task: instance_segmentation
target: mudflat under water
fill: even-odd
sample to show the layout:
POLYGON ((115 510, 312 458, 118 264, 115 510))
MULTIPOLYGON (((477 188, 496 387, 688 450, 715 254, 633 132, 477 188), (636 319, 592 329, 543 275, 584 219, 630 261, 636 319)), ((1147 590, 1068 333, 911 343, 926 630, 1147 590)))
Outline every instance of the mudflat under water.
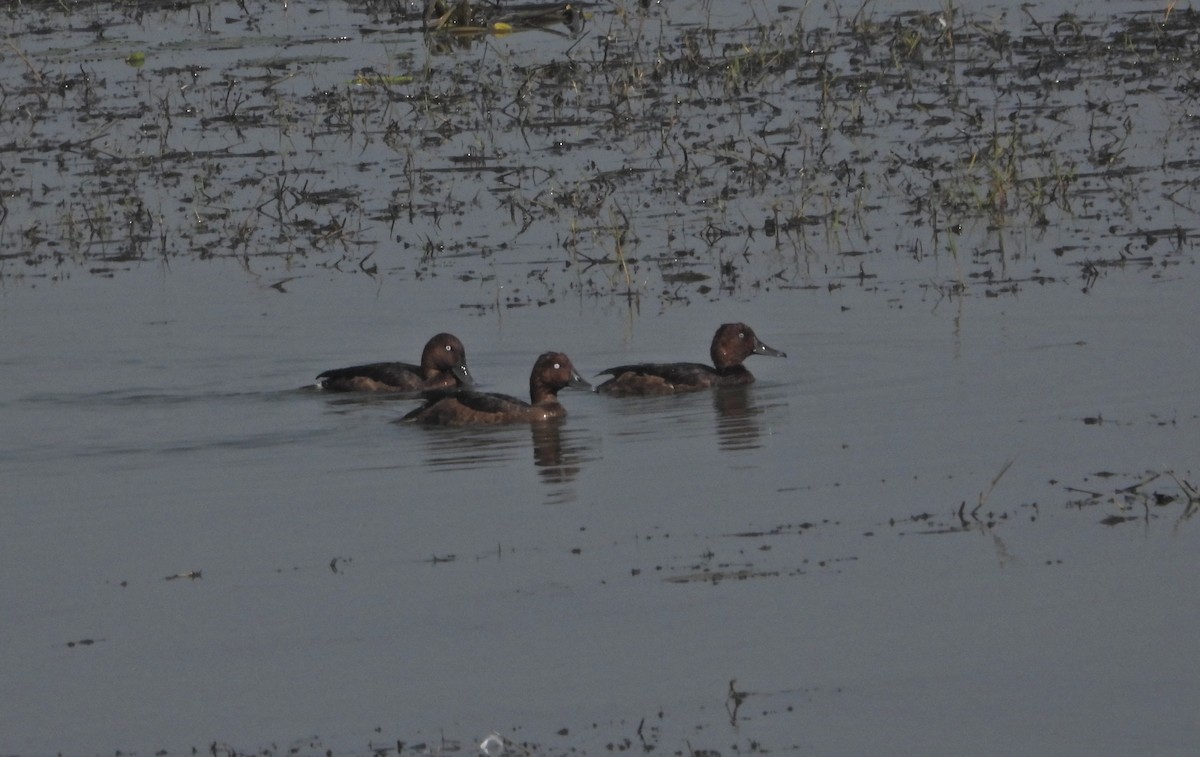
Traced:
POLYGON ((510 753, 1189 754, 1200 741, 1200 661, 1189 652, 1199 619, 1196 460, 1200 450, 1196 282, 1197 21, 1191 10, 1111 3, 1095 18, 1076 8, 885 11, 695 3, 594 5, 583 27, 480 36, 422 36, 420 10, 400 4, 289 4, 6 5, 0 180, 0 681, 0 753, 472 753, 494 731, 510 753), (741 319, 789 358, 750 358, 758 382, 745 390, 628 400, 564 391, 569 418, 545 429, 428 430, 393 423, 414 401, 301 390, 320 370, 375 359, 412 359, 434 331, 457 333, 483 388, 521 395, 536 354, 561 348, 586 375, 631 360, 704 360, 716 324, 741 319))

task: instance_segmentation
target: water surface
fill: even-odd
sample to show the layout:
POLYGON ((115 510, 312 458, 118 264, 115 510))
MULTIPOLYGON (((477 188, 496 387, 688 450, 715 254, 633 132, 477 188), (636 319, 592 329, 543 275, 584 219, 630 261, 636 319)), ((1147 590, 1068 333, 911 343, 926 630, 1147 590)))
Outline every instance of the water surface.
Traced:
POLYGON ((211 751, 324 753, 471 752, 494 731, 516 752, 616 751, 961 754, 1188 754, 1199 738, 1200 670, 1188 650, 1200 613, 1190 582, 1200 554, 1186 486, 1197 479, 1196 323, 1193 57, 1198 38, 1188 10, 1160 29, 1161 8, 1122 3, 1101 19, 986 7, 953 19, 954 47, 938 36, 936 16, 872 12, 858 25, 830 10, 753 6, 733 19, 705 3, 597 7, 581 39, 535 31, 444 48, 426 43, 409 8, 216 3, 134 13, 118 5, 10 16, 9 97, 34 116, 6 121, 0 287, 1 636, 0 750, 14 754, 211 751), (536 354, 561 348, 586 375, 632 360, 704 360, 716 325, 744 320, 788 359, 751 358, 759 382, 743 390, 627 400, 564 391, 568 419, 549 428, 423 429, 394 424, 413 400, 325 395, 304 389, 321 370, 381 358, 412 360, 436 330, 460 335, 484 389, 522 395, 536 354), (415 79, 371 87, 352 83, 365 66, 415 79), (785 57, 799 25, 815 53, 785 57), (63 78, 51 98, 30 71, 63 78), (123 62, 134 46, 148 51, 142 69, 123 62))

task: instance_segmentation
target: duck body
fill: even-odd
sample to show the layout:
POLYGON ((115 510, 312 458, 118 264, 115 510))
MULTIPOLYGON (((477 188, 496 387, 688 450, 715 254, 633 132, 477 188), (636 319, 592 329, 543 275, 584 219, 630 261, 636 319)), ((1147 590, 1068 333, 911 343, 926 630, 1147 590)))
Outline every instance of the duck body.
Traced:
POLYGON ((440 333, 431 338, 424 347, 420 366, 402 362, 376 362, 325 371, 317 377, 316 383, 319 389, 338 392, 414 392, 473 385, 473 379, 467 366, 464 346, 458 338, 448 333, 440 333))
POLYGON ((717 386, 750 384, 755 380, 752 374, 741 365, 723 373, 710 366, 698 363, 645 363, 616 366, 601 373, 613 377, 597 387, 597 391, 615 396, 642 395, 662 395, 701 390, 717 386))
POLYGON ((755 382, 753 374, 744 367, 743 361, 751 355, 757 354, 771 356, 786 357, 785 353, 768 346, 760 340, 749 326, 741 323, 732 323, 719 326, 709 350, 714 366, 689 362, 628 364, 607 369, 600 374, 613 376, 597 387, 597 392, 618 396, 662 395, 704 390, 712 387, 745 385, 755 382))
POLYGON ((490 425, 529 422, 541 422, 565 417, 566 411, 557 398, 558 391, 564 388, 591 389, 591 385, 580 376, 564 353, 548 352, 538 357, 530 376, 530 403, 506 394, 480 392, 464 388, 428 391, 421 394, 426 403, 401 417, 401 422, 438 426, 490 425))

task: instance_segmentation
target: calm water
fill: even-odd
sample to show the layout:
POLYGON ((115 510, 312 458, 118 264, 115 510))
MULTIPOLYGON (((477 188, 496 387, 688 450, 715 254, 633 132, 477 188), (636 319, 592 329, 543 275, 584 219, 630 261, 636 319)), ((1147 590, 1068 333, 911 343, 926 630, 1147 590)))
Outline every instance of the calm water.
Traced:
MULTIPOLYGON (((703 357, 711 324, 736 312, 792 357, 753 361, 761 381, 747 392, 622 402, 580 392, 563 395, 571 414, 561 428, 433 431, 390 424, 411 401, 352 401, 292 390, 322 368, 374 355, 414 354, 423 338, 395 318, 395 292, 332 276, 280 296, 235 271, 206 266, 6 293, 4 300, 4 552, 5 750, 22 753, 179 749, 216 740, 247 749, 313 736, 338 751, 365 752, 367 741, 461 739, 469 746, 488 733, 592 750, 653 723, 653 744, 833 752, 1106 752, 1150 746, 1182 754, 1196 737, 1197 666, 1186 648, 1199 611, 1187 577, 1197 568, 1196 530, 1177 502, 1110 528, 1101 519, 1123 513, 1116 490, 1166 468, 1187 476, 1196 447, 1195 354, 1171 326, 1196 314, 1188 281, 1146 282, 1141 292, 1085 297, 1046 291, 943 308, 889 306, 869 294, 764 295, 750 302, 684 308, 630 323, 621 310, 561 304, 553 317, 532 309, 484 319, 445 312, 444 326, 464 336, 476 372, 491 388, 520 393, 534 353, 561 344, 586 371, 637 356, 703 357), (1015 461, 988 496, 982 520, 950 534, 960 502, 973 506, 1008 459, 1015 461), (724 710, 729 679, 748 694, 735 728, 724 710), (197 569, 200 580, 163 578, 197 569)), ((1149 488, 1177 492, 1166 478, 1149 488)))
MULTIPOLYGON (((510 239, 509 257, 459 254, 352 274, 311 253, 293 263, 268 257, 107 261, 105 275, 88 273, 90 263, 5 260, 0 287, 0 642, 0 753, 25 755, 208 750, 213 742, 241 751, 366 754, 375 749, 473 753, 491 731, 536 753, 631 751, 836 754, 1190 754, 1200 739, 1200 661, 1190 652, 1200 610, 1191 579, 1200 569, 1200 533, 1174 476, 1196 484, 1200 429, 1195 243, 1122 239, 1152 260, 1105 267, 1089 282, 1064 245, 1109 262, 1118 255, 1114 222, 1141 229, 1195 226, 1194 195, 1144 194, 1134 173, 1128 209, 1079 208, 1036 234, 1023 221, 1008 229, 1019 286, 971 278, 997 258, 933 248, 920 260, 873 214, 868 247, 839 236, 858 255, 794 256, 759 237, 710 254, 739 261, 742 284, 717 288, 719 265, 696 253, 711 290, 684 281, 678 297, 664 295, 658 265, 640 268, 641 297, 599 294, 551 243, 553 223, 516 235, 510 215, 443 230, 444 240, 510 239), (320 370, 380 358, 412 359, 435 330, 457 333, 484 388, 522 395, 536 354, 564 349, 585 375, 635 359, 704 360, 716 324, 743 319, 788 359, 751 358, 759 383, 743 391, 626 401, 565 391, 566 422, 544 429, 429 430, 393 424, 413 401, 324 395, 303 389, 320 370)), ((268 56, 279 24, 297 39, 320 39, 350 11, 312 13, 292 2, 285 18, 264 7, 261 28, 197 44, 197 55, 268 56)), ((1135 145, 1138 166, 1174 160, 1194 142, 1194 102, 1145 116, 1180 137, 1135 145)), ((350 59, 422 56, 420 35, 355 35, 350 59)), ((2 226, 7 249, 26 250, 33 218, 12 213, 2 226)), ((314 166, 361 185, 340 154, 314 166)), ((348 80, 355 62, 300 63, 311 78, 328 66, 348 80)), ((549 36, 528 55, 560 56, 570 42, 549 36)), ((417 237, 367 218, 363 235, 417 237)), ((497 50, 474 48, 435 61, 474 61, 497 50)), ((1000 238, 982 225, 959 244, 1000 238)), ((452 191, 488 195, 464 175, 452 191)), ((690 6, 676 21, 702 18, 707 6, 690 6)), ((125 34, 159 34, 148 21, 125 34)), ((883 191, 878 208, 903 204, 883 191)), ((600 8, 590 30, 609 28, 600 8)))

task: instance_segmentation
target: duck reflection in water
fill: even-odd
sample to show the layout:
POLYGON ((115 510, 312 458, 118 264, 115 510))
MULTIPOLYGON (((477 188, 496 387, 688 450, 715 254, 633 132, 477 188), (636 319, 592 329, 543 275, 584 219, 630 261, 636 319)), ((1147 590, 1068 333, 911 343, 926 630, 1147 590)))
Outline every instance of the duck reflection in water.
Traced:
POLYGON ((551 484, 566 483, 575 479, 581 469, 583 447, 577 444, 563 446, 562 421, 549 421, 544 423, 531 424, 534 463, 544 481, 551 484))
MULTIPOLYGON (((505 468, 520 470, 532 450, 532 460, 540 481, 549 488, 545 495, 545 502, 552 504, 574 501, 577 495, 572 486, 586 462, 596 458, 590 451, 593 445, 584 431, 568 432, 562 419, 529 423, 529 436, 518 427, 510 424, 466 427, 443 427, 430 434, 425 445, 425 465, 432 469, 448 472, 505 468)), ((513 480, 521 480, 518 474, 513 480)))
POLYGON ((718 387, 713 394, 713 403, 717 416, 716 427, 719 447, 723 450, 740 450, 760 448, 761 429, 758 420, 764 410, 754 402, 754 396, 747 385, 718 387))

